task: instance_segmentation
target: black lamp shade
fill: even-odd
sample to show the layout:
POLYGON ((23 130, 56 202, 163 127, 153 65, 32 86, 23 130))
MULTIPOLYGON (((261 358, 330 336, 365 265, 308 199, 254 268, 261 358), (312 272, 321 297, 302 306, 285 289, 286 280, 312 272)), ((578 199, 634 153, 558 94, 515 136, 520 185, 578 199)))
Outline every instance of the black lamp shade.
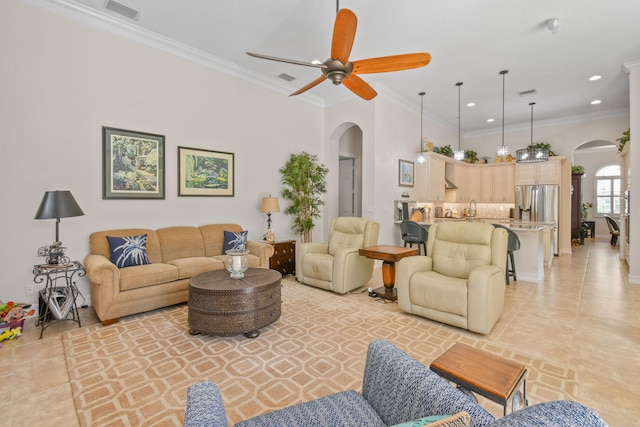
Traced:
POLYGON ((35 219, 55 219, 79 216, 85 215, 74 198, 70 191, 47 191, 44 196, 35 216, 35 219))

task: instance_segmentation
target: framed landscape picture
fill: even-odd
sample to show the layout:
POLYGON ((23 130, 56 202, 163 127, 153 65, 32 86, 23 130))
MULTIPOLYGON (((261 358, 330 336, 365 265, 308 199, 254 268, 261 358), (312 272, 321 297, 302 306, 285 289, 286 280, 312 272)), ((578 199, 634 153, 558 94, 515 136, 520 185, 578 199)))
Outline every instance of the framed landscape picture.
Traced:
POLYGON ((158 135, 114 128, 103 127, 103 199, 165 199, 165 139, 164 135, 158 135))
POLYGON ((414 186, 414 162, 404 160, 400 159, 399 162, 399 186, 412 187, 414 186))
POLYGON ((234 196, 234 154, 232 153, 214 151, 184 147, 178 147, 178 180, 178 196, 234 196))

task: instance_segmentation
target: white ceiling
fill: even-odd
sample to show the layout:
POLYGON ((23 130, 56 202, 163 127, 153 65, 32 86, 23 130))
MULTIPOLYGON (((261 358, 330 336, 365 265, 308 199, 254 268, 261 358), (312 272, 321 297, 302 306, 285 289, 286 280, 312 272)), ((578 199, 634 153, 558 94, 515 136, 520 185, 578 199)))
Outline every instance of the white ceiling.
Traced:
MULTIPOLYGON (((424 113, 454 129, 458 128, 458 92, 455 83, 462 80, 461 95, 462 103, 461 124, 463 132, 473 134, 498 131, 502 125, 502 78, 498 71, 505 69, 509 71, 505 78, 505 128, 529 126, 531 115, 530 102, 535 102, 534 122, 572 120, 578 116, 592 117, 628 114, 628 76, 623 70, 623 63, 640 61, 640 0, 342 0, 339 7, 351 9, 358 16, 358 27, 350 60, 425 51, 432 55, 432 63, 421 69, 361 76, 374 87, 420 109, 420 91, 425 91, 424 113), (544 25, 551 17, 559 18, 560 31, 554 35, 544 25), (521 96, 517 92, 537 90, 535 95, 521 96), (596 73, 603 78, 591 83, 588 78, 596 73), (598 105, 589 104, 594 98, 603 101, 598 105), (477 104, 471 108, 464 106, 471 101, 477 104)), ((293 92, 318 77, 320 69, 263 60, 247 56, 246 51, 305 61, 328 59, 336 10, 335 0, 117 0, 141 13, 137 21, 124 18, 105 9, 106 0, 46 0, 56 6, 79 6, 113 22, 115 18, 180 42, 237 66, 240 72, 263 75, 266 80, 293 92), (297 78, 289 84, 276 77, 283 72, 297 78)), ((336 87, 327 81, 300 96, 326 105, 356 97, 345 87, 336 87)))

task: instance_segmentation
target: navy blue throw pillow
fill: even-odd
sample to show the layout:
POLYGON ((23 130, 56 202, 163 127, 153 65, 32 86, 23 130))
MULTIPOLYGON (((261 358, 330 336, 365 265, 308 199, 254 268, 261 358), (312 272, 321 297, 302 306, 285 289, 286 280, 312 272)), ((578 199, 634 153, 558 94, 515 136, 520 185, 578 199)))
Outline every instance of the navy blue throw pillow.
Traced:
POLYGON ((147 234, 142 235, 123 237, 106 236, 109 243, 111 254, 111 261, 119 268, 149 264, 151 263, 148 259, 146 249, 147 234))
POLYGON ((236 232, 224 231, 224 237, 223 254, 228 250, 239 250, 243 251, 246 250, 247 239, 247 235, 248 231, 244 231, 236 232))

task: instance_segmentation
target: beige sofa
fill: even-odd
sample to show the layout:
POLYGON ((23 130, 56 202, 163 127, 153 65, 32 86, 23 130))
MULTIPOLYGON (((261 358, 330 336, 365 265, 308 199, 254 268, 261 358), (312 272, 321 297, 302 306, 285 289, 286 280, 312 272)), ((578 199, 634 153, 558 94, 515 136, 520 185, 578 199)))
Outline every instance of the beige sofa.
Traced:
MULTIPOLYGON (((203 272, 225 268, 225 261, 227 256, 223 254, 224 231, 242 231, 241 226, 234 224, 212 224, 199 227, 185 226, 168 227, 156 230, 139 228, 131 229, 119 229, 95 232, 90 235, 90 253, 85 259, 84 263, 88 278, 91 283, 91 299, 97 315, 104 325, 117 322, 120 317, 188 301, 188 279, 203 272), (106 236, 124 237, 147 234, 146 250, 150 264, 119 268, 110 261, 110 248, 106 236)), ((262 268, 269 268, 269 260, 275 251, 271 244, 259 242, 247 241, 249 267, 262 268)))
POLYGON ((427 247, 427 256, 417 256, 404 258, 398 261, 396 283, 399 308, 403 311, 482 334, 488 334, 500 317, 503 307, 506 282, 505 274, 508 234, 505 229, 497 228, 490 224, 463 222, 447 222, 433 225, 429 229, 427 247))

